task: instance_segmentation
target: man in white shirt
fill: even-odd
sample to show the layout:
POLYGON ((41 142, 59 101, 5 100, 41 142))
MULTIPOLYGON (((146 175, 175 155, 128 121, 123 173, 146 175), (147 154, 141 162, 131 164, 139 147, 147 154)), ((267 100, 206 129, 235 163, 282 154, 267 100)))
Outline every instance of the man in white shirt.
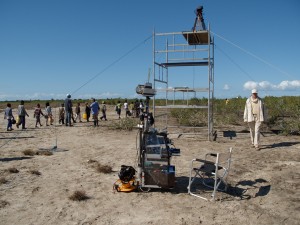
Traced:
POLYGON ((244 116, 244 122, 247 122, 249 126, 252 145, 257 149, 255 150, 260 150, 260 145, 259 147, 260 141, 260 128, 261 124, 264 120, 264 105, 261 98, 258 97, 258 91, 255 89, 252 90, 252 95, 248 98, 245 105, 244 116))
POLYGON ((124 104, 124 108, 126 116, 126 118, 128 114, 129 116, 129 111, 130 113, 127 100, 125 100, 124 104))

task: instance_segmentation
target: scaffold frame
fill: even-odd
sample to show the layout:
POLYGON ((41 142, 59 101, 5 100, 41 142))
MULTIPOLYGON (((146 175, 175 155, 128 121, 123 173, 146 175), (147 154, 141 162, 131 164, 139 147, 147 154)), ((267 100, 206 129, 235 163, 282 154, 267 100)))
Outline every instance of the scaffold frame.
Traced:
MULTIPOLYGON (((156 97, 153 98, 153 113, 155 118, 165 118, 164 126, 160 129, 169 129, 168 118, 169 110, 176 108, 195 108, 201 110, 207 110, 207 120, 208 140, 212 141, 214 136, 213 123, 213 110, 214 88, 214 39, 210 31, 210 26, 208 26, 208 30, 204 30, 184 32, 157 33, 153 30, 153 68, 152 72, 153 78, 153 87, 158 92, 165 92, 165 105, 156 105, 155 103, 156 97), (207 67, 207 84, 197 84, 200 85, 204 85, 201 87, 176 87, 170 88, 169 85, 170 81, 169 68, 199 67, 207 67), (187 93, 192 92, 192 93, 203 92, 207 95, 207 105, 190 105, 188 99, 184 105, 178 105, 174 104, 175 100, 175 92, 187 93), (158 114, 156 109, 164 109, 165 111, 158 114), (173 93, 173 100, 169 99, 169 93, 173 93), (166 86, 164 88, 159 87, 157 84, 166 86), (174 103, 169 104, 170 100, 174 103)), ((199 76, 204 76, 200 74, 199 76)))

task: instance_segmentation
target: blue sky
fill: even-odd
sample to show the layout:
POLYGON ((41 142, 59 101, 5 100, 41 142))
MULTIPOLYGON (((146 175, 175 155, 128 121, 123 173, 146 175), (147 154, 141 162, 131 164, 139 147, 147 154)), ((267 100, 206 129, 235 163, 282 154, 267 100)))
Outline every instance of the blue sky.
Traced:
MULTIPOLYGON (((296 0, 227 0, 185 0, 120 1, 72 0, 0 0, 0 100, 33 99, 63 99, 67 93, 72 93, 72 98, 109 98, 119 97, 126 98, 135 97, 135 86, 147 80, 148 69, 152 67, 152 40, 143 41, 151 36, 154 29, 158 32, 178 32, 191 30, 195 17, 194 10, 200 5, 204 5, 204 16, 206 24, 210 23, 211 30, 215 35, 215 98, 232 98, 238 96, 248 96, 252 88, 258 88, 260 96, 272 95, 277 96, 291 95, 300 96, 300 24, 300 1, 296 0)), ((176 83, 184 83, 185 77, 176 76, 176 83)))

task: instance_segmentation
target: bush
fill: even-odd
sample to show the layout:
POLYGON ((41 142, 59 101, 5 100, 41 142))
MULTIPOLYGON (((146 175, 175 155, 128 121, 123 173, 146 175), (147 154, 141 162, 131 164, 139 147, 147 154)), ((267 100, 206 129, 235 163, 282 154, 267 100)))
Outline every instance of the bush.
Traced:
POLYGON ((1 177, 0 180, 0 184, 4 184, 8 182, 5 177, 1 177))
POLYGON ((83 201, 89 199, 89 197, 87 196, 85 191, 81 190, 79 191, 75 191, 69 198, 70 200, 77 201, 83 201))
POLYGON ((197 109, 172 109, 171 112, 171 116, 175 117, 180 125, 187 126, 197 127, 200 126, 206 126, 207 124, 207 117, 208 119, 207 113, 206 111, 197 109))
POLYGON ((123 118, 117 121, 115 121, 112 123, 112 127, 113 129, 126 130, 130 130, 130 131, 137 125, 137 121, 135 119, 131 118, 124 118, 123 120, 123 118))
POLYGON ((9 167, 7 171, 11 173, 19 173, 19 170, 14 167, 11 167, 10 169, 9 167))
MULTIPOLYGON (((279 129, 284 134, 300 134, 300 98, 295 96, 284 96, 282 97, 266 97, 263 99, 266 109, 266 120, 265 122, 269 129, 279 129)), ((243 116, 246 98, 235 98, 229 100, 227 105, 225 99, 213 99, 213 112, 214 126, 235 125, 244 125, 243 116)), ((207 126, 208 115, 207 114, 207 109, 186 109, 171 109, 171 116, 176 119, 180 126, 207 126)), ((190 101, 190 105, 207 105, 207 99, 195 99, 195 98, 190 101)))
POLYGON ((26 150, 25 151, 24 149, 23 154, 26 155, 32 156, 36 154, 36 152, 32 150, 28 149, 26 150))

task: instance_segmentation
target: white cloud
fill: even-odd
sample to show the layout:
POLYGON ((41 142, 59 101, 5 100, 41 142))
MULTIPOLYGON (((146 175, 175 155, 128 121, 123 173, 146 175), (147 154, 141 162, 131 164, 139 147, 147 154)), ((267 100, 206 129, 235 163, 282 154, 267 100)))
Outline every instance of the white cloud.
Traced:
POLYGON ((225 84, 223 88, 225 90, 229 90, 230 88, 228 84, 225 84))
POLYGON ((295 89, 300 88, 300 80, 295 80, 293 81, 283 81, 278 85, 278 89, 282 90, 289 89, 295 89))
POLYGON ((244 86, 244 89, 249 90, 251 90, 258 87, 258 84, 255 82, 251 81, 247 81, 243 86, 244 86))
POLYGON ((250 90, 255 88, 261 90, 293 90, 300 89, 300 80, 296 80, 292 81, 282 81, 281 83, 277 84, 272 84, 271 82, 267 81, 256 82, 252 81, 247 81, 243 86, 245 90, 250 90))

